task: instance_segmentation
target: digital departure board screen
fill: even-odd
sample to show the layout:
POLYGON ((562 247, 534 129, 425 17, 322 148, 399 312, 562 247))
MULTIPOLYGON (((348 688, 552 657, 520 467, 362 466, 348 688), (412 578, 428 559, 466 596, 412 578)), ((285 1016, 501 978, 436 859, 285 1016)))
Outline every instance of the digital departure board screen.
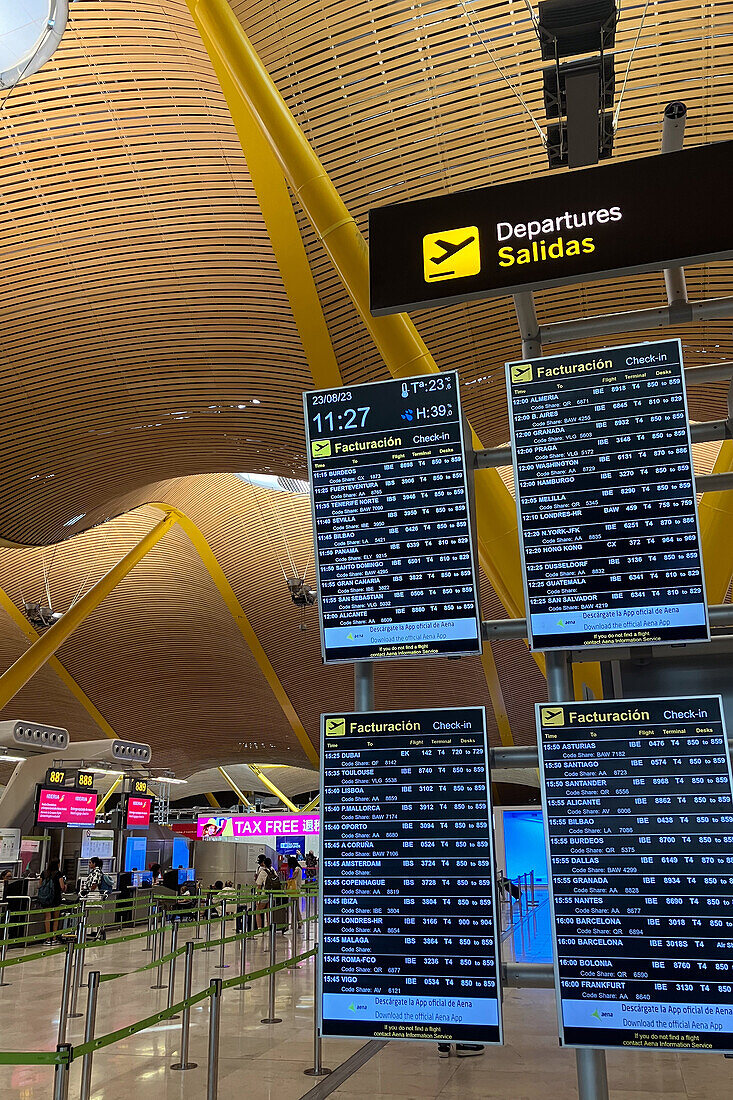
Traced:
POLYGON ((320 1006, 323 1035, 491 1043, 502 1042, 488 756, 483 707, 322 715, 322 804, 320 1006))
POLYGON ((709 633, 680 341, 663 341, 548 357, 507 364, 507 381, 529 638, 535 650, 613 645, 628 646, 708 639, 709 633))
POLYGON ((628 1047, 686 1050, 733 1050, 733 808, 730 764, 720 696, 644 700, 615 700, 538 706, 537 711, 555 941, 555 966, 561 1041, 569 1046, 628 1047))
POLYGON ((323 656, 329 662, 480 653, 481 637, 461 411, 457 371, 304 394, 323 656))

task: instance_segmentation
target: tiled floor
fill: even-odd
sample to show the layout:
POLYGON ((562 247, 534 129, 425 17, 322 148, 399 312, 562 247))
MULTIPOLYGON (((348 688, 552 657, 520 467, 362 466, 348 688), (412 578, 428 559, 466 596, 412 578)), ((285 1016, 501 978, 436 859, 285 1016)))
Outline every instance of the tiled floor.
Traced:
MULTIPOLYGON (((571 1100, 577 1096, 574 1052, 558 1048, 553 991, 507 990, 504 1007, 506 1045, 476 1058, 439 1060, 429 1044, 391 1043, 331 1095, 346 1100, 571 1100)), ((276 1013, 284 1018, 281 1025, 264 1025, 259 1022, 266 1013, 267 984, 261 980, 246 992, 225 992, 222 1018, 219 1100, 300 1100, 316 1082, 302 1073, 312 1062, 313 975, 310 964, 278 976, 276 1013)), ((192 1010, 191 1056, 200 1066, 184 1074, 169 1070, 178 1057, 179 1022, 167 1023, 117 1043, 95 1055, 92 1100, 206 1100, 207 1005, 192 1010)), ((718 1055, 679 1055, 672 1053, 612 1052, 607 1055, 611 1100, 733 1100, 733 1063, 718 1055)), ((0 989, 0 1045, 3 1050, 54 1049, 56 1038, 62 957, 10 969, 11 986, 0 989)), ((152 979, 148 973, 101 984, 97 1033, 118 1029, 165 1006, 166 991, 149 989, 152 979)), ((48 1067, 0 1067, 0 1100, 52 1100, 52 1072, 48 1067)), ((130 968, 149 960, 138 943, 88 952, 88 963, 105 971, 130 968)), ((324 1043, 324 1062, 333 1068, 359 1048, 361 1042, 330 1040, 324 1043)), ((197 952, 194 988, 201 989, 217 971, 218 953, 197 952)), ((73 1066, 69 1100, 79 1097, 79 1065, 73 1066)), ((70 1042, 79 1041, 84 1022, 75 1019, 70 1027, 70 1042)), ((250 962, 265 965, 264 943, 257 943, 250 962)), ((541 944, 541 914, 534 943, 541 944)))

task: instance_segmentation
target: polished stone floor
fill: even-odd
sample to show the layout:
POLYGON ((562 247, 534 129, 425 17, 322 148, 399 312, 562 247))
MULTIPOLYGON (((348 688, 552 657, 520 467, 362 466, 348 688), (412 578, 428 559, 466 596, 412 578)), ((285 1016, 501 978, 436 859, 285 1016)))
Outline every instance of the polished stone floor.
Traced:
MULTIPOLYGON (((391 1043, 331 1095, 352 1100, 573 1100, 577 1096, 574 1052, 558 1048, 553 991, 508 990, 504 1005, 506 1045, 476 1058, 439 1060, 429 1044, 391 1043)), ((310 963, 278 976, 276 1005, 283 1024, 263 1026, 268 986, 264 979, 245 992, 227 991, 223 996, 219 1100, 300 1100, 316 1082, 302 1073, 312 1061, 313 972, 310 963)), ((95 1055, 92 1100, 205 1100, 208 1011, 205 1005, 192 1010, 191 1056, 200 1066, 184 1074, 169 1069, 178 1058, 179 1022, 166 1023, 124 1040, 95 1055)), ((733 1099, 733 1063, 719 1055, 634 1052, 611 1052, 607 1057, 612 1100, 727 1100, 733 1099)), ((55 1048, 61 973, 61 956, 9 969, 10 986, 0 989, 0 1047, 4 1050, 46 1050, 55 1048)), ((97 1033, 119 1029, 165 1006, 166 990, 151 990, 150 972, 101 984, 97 1033)), ((52 1070, 47 1067, 0 1066, 0 1100, 52 1100, 52 1070)), ((149 960, 139 943, 89 951, 86 957, 92 968, 105 972, 131 969, 149 960)), ((234 973, 217 971, 218 952, 197 952, 193 989, 202 989, 212 977, 234 973)), ((324 1064, 335 1067, 361 1046, 361 1042, 332 1040, 324 1042, 324 1064)), ((79 1065, 72 1068, 70 1100, 79 1097, 79 1065)), ((266 964, 264 944, 257 943, 251 964, 266 964)), ((69 1041, 80 1041, 83 1020, 73 1020, 69 1041)), ((228 948, 228 961, 235 962, 233 946, 228 948)), ((287 940, 280 939, 280 951, 285 953, 287 940)))

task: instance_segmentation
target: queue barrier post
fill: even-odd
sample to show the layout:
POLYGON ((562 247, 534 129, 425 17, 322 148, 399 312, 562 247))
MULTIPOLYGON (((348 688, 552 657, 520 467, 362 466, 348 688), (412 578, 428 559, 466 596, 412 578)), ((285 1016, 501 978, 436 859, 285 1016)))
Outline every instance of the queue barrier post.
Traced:
POLYGON ((68 1059, 63 1062, 57 1062, 55 1066, 53 1100, 68 1100, 69 1081, 70 1073, 70 1060, 72 1053, 72 1048, 70 1044, 64 1043, 59 1043, 56 1048, 57 1053, 68 1052, 68 1059))
POLYGON ((200 881, 197 885, 197 895, 196 918, 195 940, 201 940, 201 907, 202 889, 200 881))
POLYGON ((68 1010, 72 979, 72 971, 74 960, 74 943, 69 941, 66 945, 66 951, 62 984, 61 1002, 59 1020, 59 1024, 57 1041, 59 1046, 65 1044, 68 1018, 68 1010))
MULTIPOLYGON (((88 989, 85 1024, 84 1039, 85 1044, 89 1043, 94 1037, 99 984, 101 975, 99 971, 91 971, 88 976, 88 989)), ((84 1054, 82 1061, 80 1091, 80 1100, 90 1100, 93 1053, 91 1051, 84 1054)))
POLYGON ((300 969, 300 963, 293 961, 297 958, 299 951, 299 927, 298 923, 300 919, 299 906, 299 899, 293 898, 290 905, 291 913, 291 949, 289 967, 290 969, 300 969))
POLYGON ((269 929, 269 965, 268 988, 268 1015, 260 1022, 273 1024, 282 1022, 282 1019, 275 1016, 275 971, 277 946, 276 945, 276 928, 274 920, 274 895, 270 892, 268 909, 269 929))
POLYGON ((315 942, 314 947, 315 953, 313 957, 314 975, 313 1028, 313 1067, 305 1070, 304 1075, 313 1077, 326 1076, 333 1071, 322 1065, 322 1039, 319 1024, 319 987, 318 974, 319 944, 315 942))
MULTIPOLYGON (((248 910, 248 904, 246 901, 241 915, 242 921, 241 930, 239 972, 239 976, 243 977, 247 969, 248 918, 251 913, 252 930, 254 930, 255 924, 255 911, 253 903, 251 910, 248 910)), ((245 990, 252 987, 242 984, 239 990, 245 990)))
MULTIPOLYGON (((174 998, 177 942, 179 929, 179 921, 173 920, 171 930, 171 939, 170 948, 171 958, 169 963, 167 1009, 173 1008, 174 998)), ((172 1016, 171 1019, 177 1019, 177 1016, 172 1016)))
MULTIPOLYGON (((186 1004, 182 1012, 180 1061, 172 1065, 171 1069, 181 1071, 197 1068, 197 1063, 188 1060, 189 1054, 190 1005, 186 1004)), ((192 983, 195 946, 193 940, 186 943, 183 1000, 188 1002, 192 993, 192 983)))
POLYGON ((212 923, 211 908, 211 897, 207 898, 206 917, 206 946, 204 949, 205 952, 210 952, 214 949, 210 946, 211 942, 211 927, 212 923))
POLYGON ((77 933, 75 945, 74 973, 72 982, 70 1006, 68 1013, 69 1018, 78 1018, 83 1014, 77 1010, 78 996, 82 981, 85 958, 85 943, 87 927, 87 918, 86 907, 83 907, 79 915, 79 920, 77 926, 77 933))
POLYGON ((210 999, 207 1078, 207 1100, 217 1100, 218 1095, 220 1018, 221 1014, 221 1003, 223 984, 222 979, 211 979, 210 986, 211 993, 210 999))
POLYGON ((154 915, 156 911, 152 896, 152 888, 151 890, 151 895, 148 899, 147 930, 146 946, 144 947, 144 951, 154 951, 153 933, 154 921, 154 915))
MULTIPOLYGON (((154 944, 153 959, 153 963, 159 963, 164 954, 165 928, 165 913, 161 904, 156 907, 156 925, 154 929, 153 944, 154 944)), ((158 966, 158 979, 157 983, 150 986, 151 989, 159 989, 166 988, 166 983, 161 982, 162 970, 158 966)))
POLYGON ((220 926, 221 932, 220 937, 221 941, 220 945, 218 969, 229 968, 225 961, 225 949, 226 927, 227 902, 226 898, 222 898, 221 901, 222 908, 220 926))
MULTIPOLYGON (((4 963, 6 959, 8 934, 9 932, 8 910, 6 907, 4 914, 2 941, 0 947, 0 962, 4 963)), ((5 980, 5 967, 0 970, 0 987, 8 986, 11 984, 5 980)))

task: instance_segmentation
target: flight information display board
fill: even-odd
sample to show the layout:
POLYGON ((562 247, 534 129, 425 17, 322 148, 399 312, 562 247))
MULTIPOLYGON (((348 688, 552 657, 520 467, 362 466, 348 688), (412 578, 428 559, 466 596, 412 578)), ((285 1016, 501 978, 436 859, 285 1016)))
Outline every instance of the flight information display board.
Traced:
POLYGON ((461 408, 457 372, 444 373, 303 394, 312 503, 323 657, 325 662, 472 654, 482 651, 461 408))
POLYGON ((519 525, 530 645, 537 650, 611 645, 630 646, 708 639, 709 633, 680 341, 664 341, 569 354, 506 364, 519 525))
POLYGON ((730 763, 720 696, 546 704, 537 708, 555 950, 556 989, 562 1043, 575 1046, 731 1051, 733 1047, 733 804, 730 763))
POLYGON ((502 1039, 488 757, 483 707, 377 712, 321 716, 322 801, 320 1006, 322 1034, 334 1036, 496 1043, 502 1039))

